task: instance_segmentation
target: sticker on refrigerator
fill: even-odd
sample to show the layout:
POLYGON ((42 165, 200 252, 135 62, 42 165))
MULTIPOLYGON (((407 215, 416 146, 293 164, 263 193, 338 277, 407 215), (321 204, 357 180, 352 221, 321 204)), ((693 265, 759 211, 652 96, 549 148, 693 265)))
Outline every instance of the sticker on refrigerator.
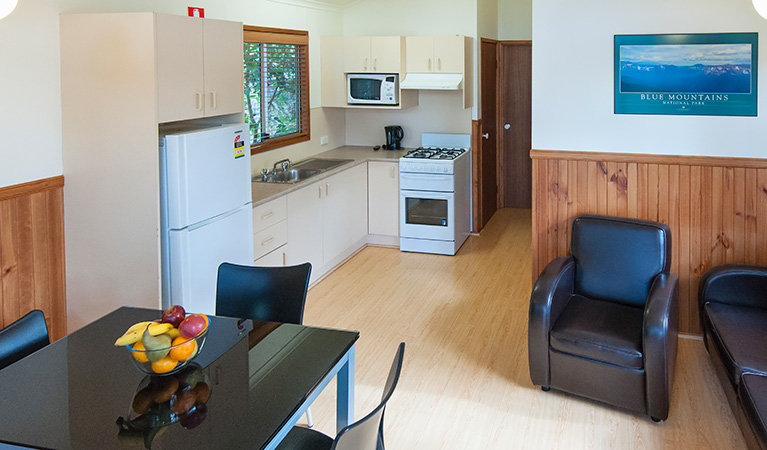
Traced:
POLYGON ((235 139, 234 146, 234 155, 235 159, 245 156, 245 143, 241 135, 237 135, 235 139))

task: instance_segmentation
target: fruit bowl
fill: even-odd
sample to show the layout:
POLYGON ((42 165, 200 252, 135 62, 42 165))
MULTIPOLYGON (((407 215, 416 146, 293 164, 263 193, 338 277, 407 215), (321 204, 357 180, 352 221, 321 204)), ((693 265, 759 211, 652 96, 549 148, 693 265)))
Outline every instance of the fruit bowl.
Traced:
POLYGON ((125 345, 126 349, 130 351, 135 366, 142 372, 149 375, 170 375, 178 372, 185 367, 199 355, 203 348, 206 338, 208 327, 205 327, 195 338, 187 339, 182 336, 178 336, 173 339, 171 345, 166 347, 159 347, 152 350, 146 350, 142 342, 140 341, 131 345, 125 345))

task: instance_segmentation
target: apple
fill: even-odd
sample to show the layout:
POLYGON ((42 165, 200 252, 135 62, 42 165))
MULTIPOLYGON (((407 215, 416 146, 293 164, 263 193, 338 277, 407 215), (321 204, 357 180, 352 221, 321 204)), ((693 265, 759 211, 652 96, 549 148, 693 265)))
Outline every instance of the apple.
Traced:
POLYGON ((184 320, 186 315, 185 311, 183 307, 179 305, 172 305, 163 312, 161 318, 161 323, 170 323, 175 327, 179 327, 179 324, 184 320))
POLYGON ((179 324, 178 328, 181 335, 187 338, 194 338, 199 334, 206 328, 207 324, 205 318, 197 314, 193 314, 188 316, 179 324))
POLYGON ((190 411, 181 417, 180 422, 181 426, 187 429, 192 429, 200 425, 204 421, 206 417, 207 409, 206 405, 201 403, 197 403, 190 411))

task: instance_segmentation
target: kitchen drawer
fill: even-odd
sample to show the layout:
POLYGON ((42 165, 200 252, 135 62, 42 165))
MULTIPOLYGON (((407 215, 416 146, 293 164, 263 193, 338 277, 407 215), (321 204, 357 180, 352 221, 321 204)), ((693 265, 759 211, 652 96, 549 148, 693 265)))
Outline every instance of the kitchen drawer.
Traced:
POLYGON ((287 196, 283 196, 279 198, 259 206, 253 208, 253 228, 255 233, 265 230, 279 222, 285 220, 287 216, 287 196))
POLYGON ((286 246, 282 246, 259 258, 254 261, 254 266, 269 267, 279 267, 285 265, 285 258, 286 246))
POLYGON ((263 256, 281 246, 287 243, 287 221, 282 221, 264 230, 254 234, 254 259, 257 259, 263 256))

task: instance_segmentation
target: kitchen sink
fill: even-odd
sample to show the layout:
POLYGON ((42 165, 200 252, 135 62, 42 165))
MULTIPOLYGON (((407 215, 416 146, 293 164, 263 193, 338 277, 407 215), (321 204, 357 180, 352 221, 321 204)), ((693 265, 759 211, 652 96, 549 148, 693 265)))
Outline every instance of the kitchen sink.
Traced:
POLYGON ((277 169, 273 172, 265 174, 260 174, 253 177, 252 181, 256 182, 277 183, 297 183, 312 177, 322 172, 335 168, 353 161, 352 159, 311 158, 306 160, 299 162, 286 170, 277 169))

